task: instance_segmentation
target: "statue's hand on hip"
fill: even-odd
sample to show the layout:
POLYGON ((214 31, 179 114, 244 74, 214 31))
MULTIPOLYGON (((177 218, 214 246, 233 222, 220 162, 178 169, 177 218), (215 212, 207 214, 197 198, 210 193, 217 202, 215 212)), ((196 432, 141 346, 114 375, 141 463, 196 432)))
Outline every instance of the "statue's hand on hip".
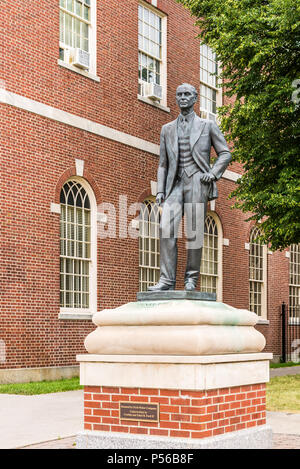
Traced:
POLYGON ((214 175, 210 172, 206 172, 202 174, 201 175, 201 182, 208 183, 209 183, 215 180, 216 179, 214 175))
POLYGON ((165 194, 163 193, 158 193, 156 197, 156 204, 157 202, 158 206, 161 206, 163 203, 165 198, 165 194))

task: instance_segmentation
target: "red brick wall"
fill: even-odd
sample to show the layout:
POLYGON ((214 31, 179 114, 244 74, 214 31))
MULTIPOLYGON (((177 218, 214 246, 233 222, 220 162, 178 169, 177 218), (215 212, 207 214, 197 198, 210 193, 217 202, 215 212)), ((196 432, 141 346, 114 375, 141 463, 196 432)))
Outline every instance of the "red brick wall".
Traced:
MULTIPOLYGON (((93 187, 98 204, 102 202, 118 203, 119 195, 127 195, 129 204, 140 200, 142 194, 150 193, 150 180, 156 180, 158 158, 153 155, 7 105, 1 105, 1 211, 2 233, 0 273, 1 277, 1 308, 0 339, 6 342, 7 362, 0 364, 1 368, 71 365, 75 363, 75 354, 84 352, 83 339, 94 328, 89 321, 59 321, 59 215, 50 212, 50 203, 59 201, 59 190, 67 178, 75 174, 74 162, 76 158, 85 160, 84 176, 93 187)), ((184 81, 199 85, 199 45, 194 20, 175 0, 160 0, 157 5, 168 17, 168 106, 172 109, 169 114, 137 99, 137 75, 138 71, 137 48, 137 0, 98 0, 97 21, 97 73, 101 79, 99 83, 57 65, 59 37, 59 13, 58 2, 17 0, 13 2, 4 2, 1 11, 4 21, 6 42, 3 48, 3 78, 7 90, 158 144, 161 126, 178 115, 174 96, 177 85, 184 81)), ((231 208, 232 202, 226 199, 235 184, 225 179, 218 182, 220 196, 216 203, 216 211, 221 220, 225 238, 230 238, 230 245, 223 248, 223 300, 234 306, 248 308, 248 253, 243 246, 248 240, 249 226, 245 221, 246 216, 231 208)), ((135 299, 138 288, 138 240, 118 239, 98 240, 98 308, 112 308, 135 299)), ((281 252, 268 256, 269 268, 268 305, 270 325, 260 326, 268 340, 267 350, 280 354, 279 305, 283 300, 288 303, 288 261, 281 252)), ((182 288, 185 256, 183 239, 179 243, 178 288, 182 288)), ((241 165, 234 163, 230 169, 238 171, 241 165)))
POLYGON ((86 386, 84 390, 84 429, 97 431, 118 432, 156 436, 192 438, 204 438, 266 424, 266 384, 251 385, 204 391, 153 389, 86 386), (159 422, 152 422, 125 420, 120 420, 119 405, 121 401, 126 402, 159 403, 159 422))
POLYGON ((148 140, 158 142, 161 126, 171 119, 176 117, 175 92, 176 88, 181 82, 186 81, 198 86, 200 74, 199 61, 199 42, 196 38, 197 30, 194 26, 194 21, 186 10, 174 0, 161 0, 158 7, 168 16, 168 104, 172 109, 171 115, 157 109, 150 105, 137 100, 138 86, 138 0, 97 0, 97 74, 100 78, 100 84, 57 65, 59 42, 59 13, 58 2, 40 1, 38 5, 32 0, 25 1, 4 2, 2 13, 6 19, 6 45, 3 77, 8 90, 81 116, 148 140))

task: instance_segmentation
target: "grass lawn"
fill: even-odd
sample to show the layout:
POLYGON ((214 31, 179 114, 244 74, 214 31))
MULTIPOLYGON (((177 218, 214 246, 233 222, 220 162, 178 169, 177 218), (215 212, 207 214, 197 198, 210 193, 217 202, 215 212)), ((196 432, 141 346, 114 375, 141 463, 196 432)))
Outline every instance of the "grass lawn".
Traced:
POLYGON ((300 375, 295 375, 291 376, 287 376, 273 377, 267 385, 267 411, 278 411, 285 412, 300 413, 300 375))
POLYGON ((33 382, 27 383, 5 384, 0 384, 0 394, 16 394, 27 395, 44 394, 69 391, 83 389, 83 386, 80 386, 78 377, 74 377, 76 378, 51 381, 33 382))
POLYGON ((270 363, 270 368, 276 368, 287 367, 296 366, 300 366, 300 365, 299 361, 298 363, 292 362, 287 362, 285 363, 270 363))

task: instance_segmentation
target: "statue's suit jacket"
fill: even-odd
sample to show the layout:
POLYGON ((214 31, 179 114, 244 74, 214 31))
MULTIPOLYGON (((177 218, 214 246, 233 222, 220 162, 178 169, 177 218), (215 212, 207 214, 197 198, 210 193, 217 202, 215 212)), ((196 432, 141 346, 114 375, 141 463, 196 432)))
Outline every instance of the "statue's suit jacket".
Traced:
MULTIPOLYGON (((223 135, 216 123, 212 121, 201 118, 195 115, 192 126, 190 137, 190 144, 192 155, 201 172, 212 172, 217 180, 220 178, 231 160, 231 154, 223 135), (218 156, 212 168, 210 166, 210 159, 211 147, 212 145, 218 156)), ((179 157, 178 130, 178 117, 177 119, 163 126, 161 131, 160 152, 160 156, 157 180, 157 192, 165 193, 165 200, 169 196, 176 181, 179 157)), ((210 183, 208 199, 212 200, 218 197, 216 182, 214 181, 210 183)))

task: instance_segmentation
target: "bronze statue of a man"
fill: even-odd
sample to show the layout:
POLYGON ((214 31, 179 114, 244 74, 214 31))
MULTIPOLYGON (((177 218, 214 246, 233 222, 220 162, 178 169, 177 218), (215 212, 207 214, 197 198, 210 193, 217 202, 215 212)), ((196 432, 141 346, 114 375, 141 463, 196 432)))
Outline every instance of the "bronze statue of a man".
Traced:
POLYGON ((163 126, 161 133, 160 156, 157 179, 157 193, 156 200, 158 204, 163 206, 160 227, 160 279, 157 285, 148 288, 148 291, 175 290, 177 261, 177 235, 180 222, 184 213, 187 230, 187 261, 185 275, 185 290, 191 291, 195 290, 199 276, 203 242, 193 244, 194 238, 203 240, 204 232, 204 223, 208 200, 212 200, 218 197, 216 182, 223 174, 231 159, 231 154, 224 137, 216 123, 212 121, 203 119, 195 115, 194 108, 198 95, 196 90, 192 85, 184 83, 177 88, 176 99, 181 112, 177 119, 163 126), (211 145, 215 150, 218 157, 211 168, 210 164, 211 145))

